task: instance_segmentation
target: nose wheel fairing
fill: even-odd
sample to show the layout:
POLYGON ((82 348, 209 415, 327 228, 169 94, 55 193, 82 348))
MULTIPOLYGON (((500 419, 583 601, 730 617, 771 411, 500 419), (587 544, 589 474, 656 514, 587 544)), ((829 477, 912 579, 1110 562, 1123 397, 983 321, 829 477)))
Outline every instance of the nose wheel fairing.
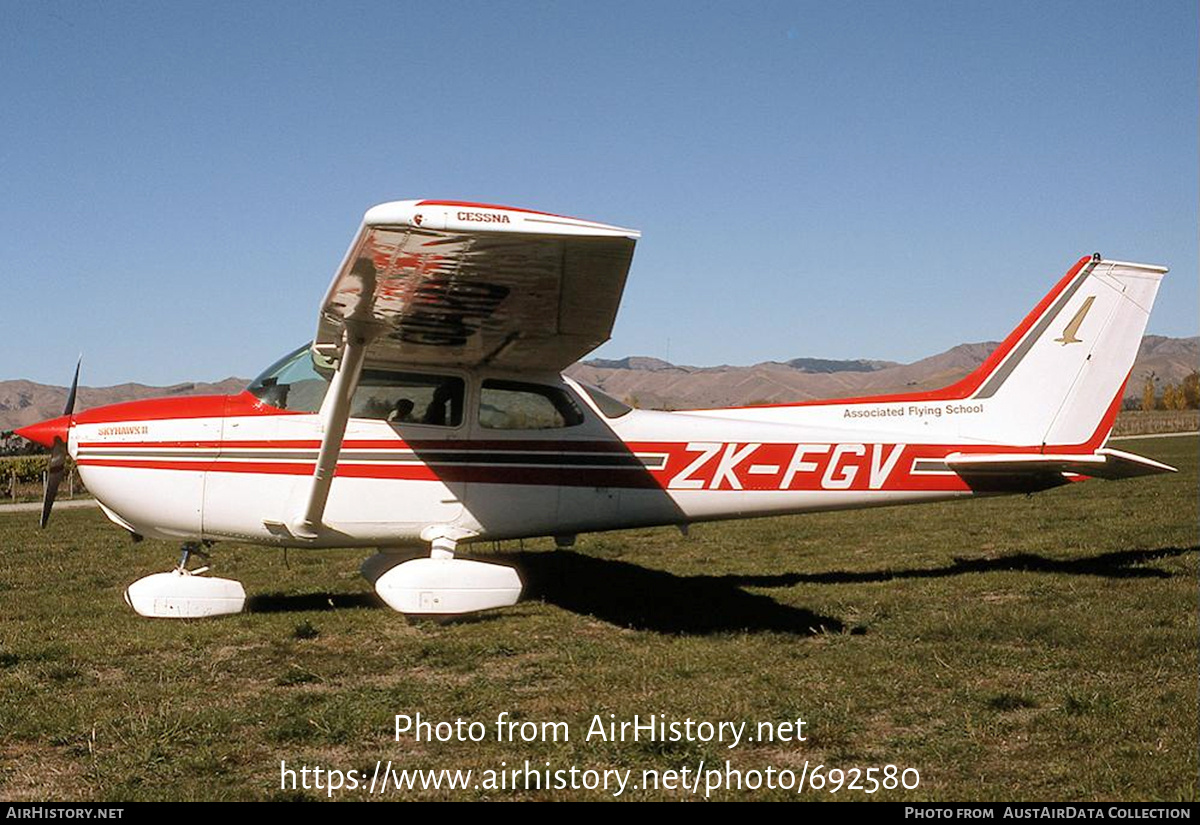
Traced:
POLYGON ((240 613, 244 607, 246 597, 243 585, 239 581, 203 575, 210 569, 206 566, 189 570, 187 566, 192 554, 208 558, 197 544, 187 543, 183 545, 180 563, 174 570, 147 576, 136 581, 127 588, 124 600, 140 615, 152 618, 202 618, 240 613))

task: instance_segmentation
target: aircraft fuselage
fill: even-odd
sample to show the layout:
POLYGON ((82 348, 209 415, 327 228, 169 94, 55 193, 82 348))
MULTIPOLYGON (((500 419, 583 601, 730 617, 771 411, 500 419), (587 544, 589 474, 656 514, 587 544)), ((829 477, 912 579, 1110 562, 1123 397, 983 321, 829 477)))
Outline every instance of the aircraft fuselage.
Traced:
POLYGON ((903 401, 684 412, 630 410, 610 419, 577 383, 555 377, 533 383, 567 395, 581 415, 568 426, 534 429, 486 427, 480 417, 481 376, 461 372, 464 413, 456 427, 351 417, 319 536, 306 540, 293 535, 287 526, 308 491, 322 436, 320 415, 277 408, 250 394, 131 402, 77 414, 68 444, 84 481, 114 520, 139 534, 176 539, 238 540, 293 546, 393 546, 419 542, 430 527, 452 528, 465 539, 491 540, 929 501, 971 495, 973 489, 943 461, 948 454, 1005 449, 983 441, 946 438, 965 429, 988 402, 903 401))

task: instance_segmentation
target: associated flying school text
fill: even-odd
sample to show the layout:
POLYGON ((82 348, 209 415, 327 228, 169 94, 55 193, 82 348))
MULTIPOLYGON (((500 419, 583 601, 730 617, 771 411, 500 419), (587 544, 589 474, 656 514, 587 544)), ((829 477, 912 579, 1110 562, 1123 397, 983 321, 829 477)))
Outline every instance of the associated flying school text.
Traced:
POLYGON ((862 407, 854 406, 847 407, 843 413, 843 418, 921 418, 928 417, 939 418, 945 415, 976 414, 984 412, 984 404, 980 402, 975 404, 961 403, 949 403, 936 405, 920 404, 881 407, 867 406, 862 407))

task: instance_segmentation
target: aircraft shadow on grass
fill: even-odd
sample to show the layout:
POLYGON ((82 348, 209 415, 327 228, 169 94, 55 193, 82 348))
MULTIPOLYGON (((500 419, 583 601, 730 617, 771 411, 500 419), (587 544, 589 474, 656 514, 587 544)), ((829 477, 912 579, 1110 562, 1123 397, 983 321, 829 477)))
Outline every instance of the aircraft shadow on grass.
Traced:
POLYGON ((562 549, 553 553, 529 552, 499 554, 498 560, 517 566, 525 582, 524 600, 541 600, 575 613, 586 614, 618 626, 677 635, 707 635, 731 632, 777 632, 808 636, 843 632, 843 624, 837 619, 781 604, 771 598, 743 591, 737 582, 706 576, 681 576, 620 561, 601 559, 562 549))
MULTIPOLYGON (((682 576, 615 560, 601 559, 566 550, 552 552, 512 552, 489 556, 489 560, 512 565, 520 570, 525 585, 523 601, 540 600, 578 614, 588 615, 617 626, 675 635, 709 635, 733 632, 775 632, 806 636, 847 631, 841 621, 745 591, 744 587, 776 588, 807 584, 871 583, 907 579, 938 578, 975 573, 1011 571, 1099 576, 1110 578, 1171 578, 1172 573, 1138 565, 1200 551, 1200 546, 1119 551, 1075 559, 1054 559, 1027 553, 991 559, 956 559, 946 567, 764 575, 682 576)), ((355 593, 263 594, 247 599, 247 610, 259 613, 318 611, 352 608, 377 608, 383 605, 373 592, 355 593)), ((503 613, 455 617, 455 623, 492 621, 502 617, 503 613)))
POLYGON ((888 569, 872 571, 832 571, 821 573, 787 573, 762 576, 743 576, 733 575, 717 577, 732 584, 754 587, 788 587, 803 583, 823 584, 871 583, 905 579, 937 578, 976 573, 1012 571, 1097 576, 1116 579, 1131 578, 1171 578, 1173 574, 1160 569, 1134 566, 1200 551, 1199 546, 1116 551, 1082 558, 1056 559, 1029 553, 1022 553, 994 558, 971 559, 955 558, 952 564, 941 567, 912 569, 888 569))
MULTIPOLYGON (((516 566, 525 582, 523 601, 542 601, 622 627, 679 635, 705 635, 729 632, 777 632, 808 636, 843 632, 843 624, 836 619, 778 603, 771 598, 743 591, 735 582, 704 576, 680 576, 619 561, 599 559, 562 549, 555 552, 514 552, 488 556, 488 560, 516 566)), ((341 594, 324 592, 303 594, 264 594, 248 597, 245 609, 255 613, 270 613, 382 607, 382 603, 373 592, 341 594)), ((454 623, 467 623, 502 618, 503 613, 454 617, 454 623)))
POLYGON ((374 592, 340 593, 319 592, 315 593, 293 594, 269 593, 250 596, 246 599, 245 610, 251 613, 270 613, 326 611, 355 608, 371 608, 382 607, 383 603, 374 592))

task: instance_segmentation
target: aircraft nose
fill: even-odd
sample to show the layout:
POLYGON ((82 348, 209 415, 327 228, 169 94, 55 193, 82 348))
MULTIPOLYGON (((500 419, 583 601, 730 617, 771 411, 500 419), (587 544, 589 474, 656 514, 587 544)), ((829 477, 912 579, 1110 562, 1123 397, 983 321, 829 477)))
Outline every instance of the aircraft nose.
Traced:
POLYGON ((65 443, 68 439, 68 434, 71 423, 71 415, 64 415, 59 417, 47 420, 14 430, 15 434, 48 448, 52 448, 57 437, 65 443))

